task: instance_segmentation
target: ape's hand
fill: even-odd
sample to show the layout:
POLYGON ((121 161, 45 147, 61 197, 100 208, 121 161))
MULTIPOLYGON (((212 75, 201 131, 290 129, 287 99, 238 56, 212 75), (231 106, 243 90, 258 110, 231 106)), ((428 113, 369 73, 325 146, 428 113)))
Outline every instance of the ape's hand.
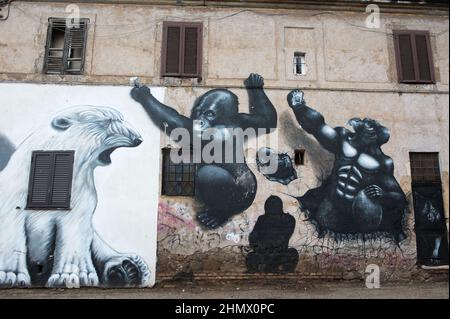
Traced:
POLYGON ((258 74, 252 73, 251 73, 248 78, 244 81, 244 83, 247 89, 259 89, 263 88, 264 84, 263 77, 258 74))
POLYGON ((370 198, 381 198, 385 195, 385 191, 378 186, 376 185, 370 185, 364 189, 365 194, 370 198))
POLYGON ((288 103, 291 108, 295 108, 305 104, 305 100, 304 102, 304 92, 300 90, 293 90, 288 94, 287 99, 288 103))
POLYGON ((150 97, 152 96, 150 89, 146 86, 142 86, 140 87, 135 87, 131 90, 130 94, 133 99, 142 104, 143 103, 150 97))

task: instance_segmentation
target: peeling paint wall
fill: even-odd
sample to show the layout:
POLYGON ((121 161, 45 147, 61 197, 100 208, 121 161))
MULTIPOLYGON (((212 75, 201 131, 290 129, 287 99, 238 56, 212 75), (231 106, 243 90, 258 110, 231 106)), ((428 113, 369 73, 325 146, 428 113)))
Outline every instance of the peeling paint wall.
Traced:
MULTIPOLYGON (((82 18, 90 18, 88 36, 85 74, 81 76, 42 75, 42 70, 48 17, 64 17, 64 4, 13 2, 8 21, 0 21, 0 80, 18 82, 58 82, 74 84, 115 84, 128 85, 130 76, 139 76, 142 84, 166 87, 165 103, 175 107, 181 114, 188 115, 195 100, 211 88, 226 87, 239 97, 241 112, 247 112, 248 98, 242 81, 251 73, 261 74, 265 79, 265 90, 278 112, 278 152, 294 156, 294 149, 306 149, 305 166, 295 166, 299 178, 286 185, 270 182, 257 169, 254 156, 249 156, 248 163, 257 180, 258 190, 252 206, 219 229, 210 231, 203 230, 194 219, 199 204, 193 198, 161 196, 159 202, 158 241, 158 271, 161 275, 182 272, 246 273, 245 259, 249 251, 249 236, 259 216, 264 213, 264 202, 272 194, 283 199, 284 210, 296 218, 296 227, 288 245, 298 250, 300 256, 296 271, 298 275, 322 275, 350 278, 363 276, 366 264, 374 263, 381 266, 384 278, 406 278, 418 275, 412 203, 409 152, 439 152, 445 215, 448 227, 449 200, 448 151, 449 106, 448 101, 449 55, 448 11, 425 11, 414 14, 405 14, 399 9, 381 12, 381 29, 364 28, 365 12, 345 11, 229 8, 80 4, 82 18), (298 88, 303 89, 309 104, 322 113, 331 126, 344 126, 352 117, 373 118, 390 129, 390 141, 381 148, 395 163, 394 175, 406 195, 410 209, 407 225, 408 238, 398 245, 385 238, 366 240, 348 237, 340 241, 327 237, 319 239, 313 226, 299 210, 297 201, 288 195, 298 196, 319 185, 332 169, 334 156, 322 148, 315 139, 300 128, 286 100, 289 91, 298 88), (194 79, 160 78, 162 27, 163 21, 194 21, 203 23, 203 76, 200 82, 194 79), (436 85, 398 84, 392 34, 394 29, 430 30, 436 77, 436 85), (295 76, 292 71, 293 55, 297 51, 306 53, 308 71, 306 76, 295 76)), ((167 138, 161 135, 161 147, 167 144, 167 138)))

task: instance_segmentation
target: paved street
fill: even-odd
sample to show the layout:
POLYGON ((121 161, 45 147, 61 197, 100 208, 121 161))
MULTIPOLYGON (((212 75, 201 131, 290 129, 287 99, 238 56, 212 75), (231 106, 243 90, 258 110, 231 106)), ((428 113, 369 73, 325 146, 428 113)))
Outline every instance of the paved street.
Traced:
POLYGON ((310 299, 314 298, 325 299, 343 298, 348 299, 361 298, 365 299, 374 298, 385 298, 389 299, 404 298, 416 298, 449 299, 449 284, 445 282, 386 284, 377 289, 367 289, 363 282, 350 283, 346 282, 318 283, 310 283, 266 285, 253 285, 233 283, 217 284, 213 286, 204 284, 196 285, 181 283, 169 284, 151 289, 25 289, 6 289, 0 290, 0 299, 17 298, 69 298, 73 299, 82 298, 95 298, 104 299, 115 298, 164 299, 188 299, 231 298, 235 299, 250 298, 257 298, 310 299))

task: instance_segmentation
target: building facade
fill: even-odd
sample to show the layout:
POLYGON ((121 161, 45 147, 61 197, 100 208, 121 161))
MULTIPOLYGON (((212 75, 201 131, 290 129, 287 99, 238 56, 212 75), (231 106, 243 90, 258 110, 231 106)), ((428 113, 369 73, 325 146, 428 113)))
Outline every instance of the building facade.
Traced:
POLYGON ((448 265, 448 219, 449 207, 448 116, 449 62, 448 5, 443 1, 408 2, 382 1, 369 5, 364 1, 207 1, 106 0, 96 1, 0 1, 0 89, 2 100, 0 128, 0 281, 7 285, 102 285, 149 286, 156 280, 183 274, 200 278, 268 278, 272 277, 363 279, 366 273, 379 268, 382 280, 425 278, 448 265), (170 154, 182 147, 180 140, 171 139, 179 127, 193 133, 214 127, 222 144, 213 155, 231 143, 231 150, 244 155, 245 160, 176 163, 170 154), (240 145, 226 128, 263 130, 240 145), (115 254, 102 254, 97 237, 115 247, 115 254), (83 156, 93 157, 89 173, 80 181, 86 160, 83 156), (55 243, 56 250, 43 252, 34 246, 55 243), (95 170, 95 184, 92 179, 94 167, 111 163, 110 167, 95 170), (20 252, 13 262, 7 249, 20 252), (42 231, 53 239, 42 242, 42 231), (66 222, 80 225, 64 230, 66 222), (276 164, 271 171, 268 162, 276 164))

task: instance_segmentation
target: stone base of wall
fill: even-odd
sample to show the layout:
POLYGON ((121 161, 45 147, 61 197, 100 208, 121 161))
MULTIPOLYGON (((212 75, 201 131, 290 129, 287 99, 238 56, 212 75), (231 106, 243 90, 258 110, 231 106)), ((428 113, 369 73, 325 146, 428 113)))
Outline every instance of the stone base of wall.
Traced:
POLYGON ((399 254, 395 254, 372 256, 366 256, 342 254, 333 254, 323 253, 312 255, 301 254, 299 262, 295 272, 291 273, 248 273, 245 264, 245 255, 236 246, 222 249, 213 249, 206 252, 196 252, 191 255, 171 254, 166 250, 160 250, 158 253, 157 272, 156 276, 157 282, 170 281, 185 281, 189 282, 198 281, 239 280, 283 280, 287 281, 316 280, 365 280, 367 265, 377 265, 380 270, 380 282, 428 281, 448 281, 449 269, 423 269, 416 263, 416 259, 399 254))

